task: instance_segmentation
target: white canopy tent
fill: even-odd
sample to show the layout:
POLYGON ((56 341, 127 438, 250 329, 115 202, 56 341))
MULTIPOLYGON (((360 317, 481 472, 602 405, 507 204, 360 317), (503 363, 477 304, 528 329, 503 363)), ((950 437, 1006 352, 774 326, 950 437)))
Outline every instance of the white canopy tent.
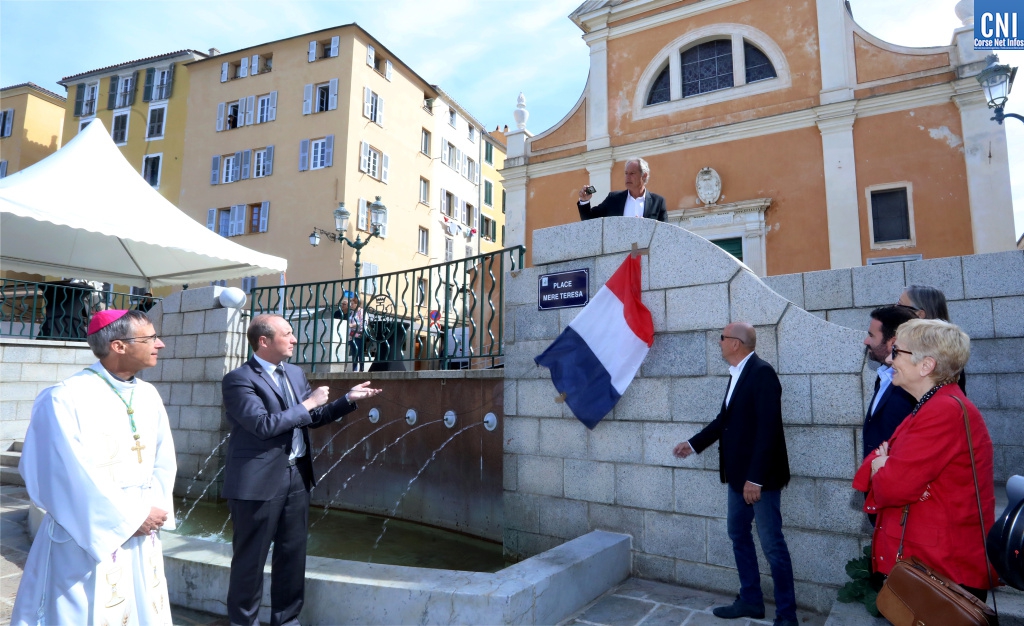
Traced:
POLYGON ((0 180, 0 269, 50 275, 61 275, 138 286, 153 287, 285 272, 287 259, 259 253, 220 236, 194 220, 154 190, 125 159, 100 121, 94 121, 59 151, 31 167, 0 180))

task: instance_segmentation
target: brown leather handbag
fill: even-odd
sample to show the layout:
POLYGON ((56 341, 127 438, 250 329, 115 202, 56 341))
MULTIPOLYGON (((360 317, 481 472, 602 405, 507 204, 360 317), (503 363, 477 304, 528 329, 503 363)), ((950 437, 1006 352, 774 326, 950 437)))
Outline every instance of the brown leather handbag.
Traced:
MULTIPOLYGON (((903 545, 909 508, 906 504, 901 523, 903 529, 896 562, 877 597, 876 604, 880 613, 896 626, 997 626, 998 614, 972 594, 934 570, 915 557, 903 560, 903 545)), ((958 398, 954 398, 961 404, 965 424, 975 483, 983 545, 985 540, 985 532, 971 436, 966 408, 958 398)), ((991 572, 989 582, 992 588, 991 572)))

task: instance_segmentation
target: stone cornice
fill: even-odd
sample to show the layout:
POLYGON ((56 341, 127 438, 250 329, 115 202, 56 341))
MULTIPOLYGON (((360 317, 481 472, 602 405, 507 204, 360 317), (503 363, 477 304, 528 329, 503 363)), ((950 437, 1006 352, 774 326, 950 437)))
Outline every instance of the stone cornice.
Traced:
MULTIPOLYGON (((620 25, 614 25, 608 28, 608 39, 625 36, 657 26, 742 3, 748 0, 705 0, 697 2, 620 25)), ((675 0, 658 0, 650 3, 639 3, 633 2, 624 4, 612 9, 607 21, 620 20, 671 4, 675 0)))
POLYGON ((769 208, 773 200, 772 198, 759 198, 723 204, 717 204, 707 205, 693 209, 680 209, 669 211, 667 215, 670 220, 683 220, 727 213, 739 213, 764 212, 769 208))

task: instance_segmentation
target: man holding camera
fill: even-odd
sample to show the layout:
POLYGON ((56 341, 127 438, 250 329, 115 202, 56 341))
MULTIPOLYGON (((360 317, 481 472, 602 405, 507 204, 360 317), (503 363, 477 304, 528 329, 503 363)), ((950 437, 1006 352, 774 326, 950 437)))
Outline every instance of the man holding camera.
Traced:
POLYGON ((597 207, 591 207, 590 200, 596 191, 592 186, 585 186, 579 193, 578 208, 581 220, 613 216, 640 217, 667 222, 667 212, 664 198, 647 190, 646 185, 649 179, 649 165, 643 158, 628 160, 625 165, 625 191, 611 192, 597 207))

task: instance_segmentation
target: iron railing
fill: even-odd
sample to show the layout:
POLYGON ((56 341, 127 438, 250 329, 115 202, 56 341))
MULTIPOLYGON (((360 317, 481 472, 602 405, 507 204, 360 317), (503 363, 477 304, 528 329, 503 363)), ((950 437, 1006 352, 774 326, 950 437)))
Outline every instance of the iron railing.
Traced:
POLYGON ((409 364, 418 369, 457 369, 499 367, 503 361, 503 328, 504 273, 522 268, 526 248, 517 246, 450 262, 385 274, 336 281, 256 288, 251 291, 251 314, 274 313, 284 316, 292 325, 298 342, 291 363, 310 364, 313 371, 320 367, 347 363, 354 369, 406 369, 409 364))
POLYGON ((104 309, 134 309, 148 311, 160 298, 95 289, 90 283, 66 280, 40 283, 5 278, 0 280, 0 335, 27 338, 84 341, 90 316, 93 312, 104 309))

